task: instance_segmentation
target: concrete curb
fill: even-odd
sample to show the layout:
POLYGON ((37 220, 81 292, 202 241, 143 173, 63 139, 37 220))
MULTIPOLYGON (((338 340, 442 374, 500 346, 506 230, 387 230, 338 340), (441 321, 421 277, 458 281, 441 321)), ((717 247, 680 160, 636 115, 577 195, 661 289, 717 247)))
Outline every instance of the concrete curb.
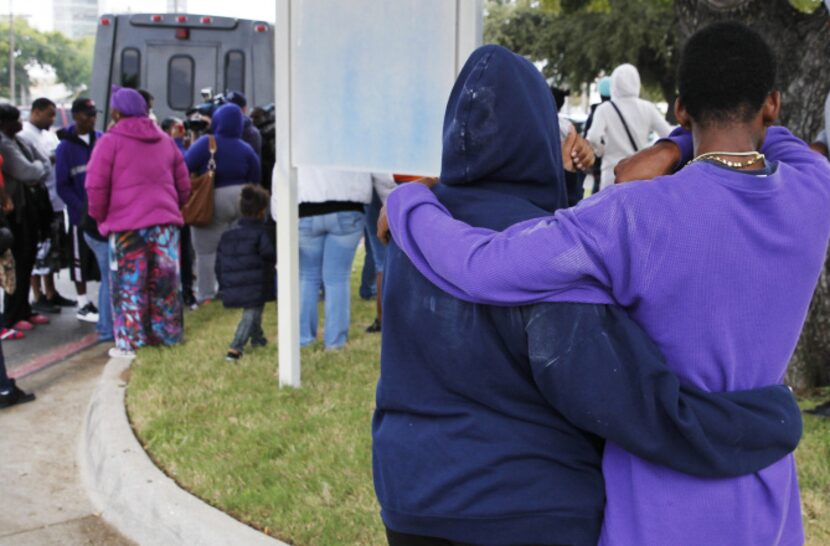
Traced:
POLYGON ((135 437, 128 420, 125 407, 125 383, 121 376, 129 367, 129 361, 122 359, 111 359, 106 366, 93 396, 83 424, 79 447, 79 463, 82 482, 95 508, 105 520, 119 530, 123 535, 143 546, 226 546, 243 544, 247 546, 289 546, 263 534, 210 506, 182 489, 153 464, 135 437))

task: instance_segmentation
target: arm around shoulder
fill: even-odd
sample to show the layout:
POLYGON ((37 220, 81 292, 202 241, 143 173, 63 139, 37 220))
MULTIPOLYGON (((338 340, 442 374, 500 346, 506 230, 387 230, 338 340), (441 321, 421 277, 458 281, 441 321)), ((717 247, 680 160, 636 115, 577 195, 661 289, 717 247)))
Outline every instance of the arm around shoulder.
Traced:
POLYGON ((827 162, 809 148, 806 143, 796 137, 786 128, 779 126, 772 126, 767 129, 764 141, 760 150, 768 160, 779 162, 797 167, 802 167, 820 165, 826 168, 827 162))
POLYGON ((535 219, 517 224, 501 232, 472 227, 453 218, 428 188, 420 184, 407 184, 390 194, 387 205, 387 216, 394 240, 418 270, 440 288, 465 301, 501 305, 513 305, 574 298, 595 303, 606 303, 612 301, 607 289, 610 285, 610 279, 594 236, 580 224, 577 212, 581 211, 591 225, 603 225, 606 231, 620 233, 618 226, 607 226, 609 199, 594 200, 591 208, 579 207, 557 211, 555 216, 535 219))

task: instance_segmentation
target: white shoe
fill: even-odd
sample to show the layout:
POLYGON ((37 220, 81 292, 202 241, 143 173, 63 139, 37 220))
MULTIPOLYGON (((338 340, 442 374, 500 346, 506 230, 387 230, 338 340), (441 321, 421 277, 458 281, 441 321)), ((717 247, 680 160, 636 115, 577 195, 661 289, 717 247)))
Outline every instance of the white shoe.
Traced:
POLYGON ((131 360, 136 357, 136 353, 131 350, 127 350, 119 349, 116 347, 111 347, 108 352, 109 357, 114 358, 122 358, 131 360))
POLYGON ((93 323, 97 323, 99 318, 98 310, 91 301, 83 307, 79 309, 76 313, 77 319, 83 321, 93 323))

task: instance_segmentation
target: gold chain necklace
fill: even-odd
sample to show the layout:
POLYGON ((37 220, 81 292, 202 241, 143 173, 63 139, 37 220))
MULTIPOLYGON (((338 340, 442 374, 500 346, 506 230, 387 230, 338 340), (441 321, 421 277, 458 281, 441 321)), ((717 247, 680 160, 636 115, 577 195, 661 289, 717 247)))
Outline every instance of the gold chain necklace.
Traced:
POLYGON ((765 155, 757 151, 749 152, 710 152, 699 155, 687 163, 687 165, 700 161, 707 160, 712 161, 733 169, 741 169, 749 167, 761 161, 765 160, 765 155), (732 156, 751 157, 747 160, 742 162, 737 162, 724 159, 719 156, 732 156))

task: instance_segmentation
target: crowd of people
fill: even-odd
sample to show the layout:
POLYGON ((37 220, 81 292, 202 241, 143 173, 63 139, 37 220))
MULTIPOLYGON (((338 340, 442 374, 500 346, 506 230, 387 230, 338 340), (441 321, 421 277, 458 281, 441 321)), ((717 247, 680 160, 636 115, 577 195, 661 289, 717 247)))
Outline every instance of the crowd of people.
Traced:
MULTIPOLYGON (((254 346, 265 343, 261 328, 255 329, 248 308, 260 306, 275 294, 273 227, 264 222, 270 188, 260 186, 264 168, 259 156, 274 145, 273 138, 264 140, 246 113, 247 101, 243 93, 232 91, 212 103, 214 107, 201 113, 202 127, 189 131, 182 120, 170 118, 158 122, 152 111, 152 96, 144 90, 114 87, 111 94, 109 128, 103 133, 95 129, 99 111, 93 100, 82 96, 71 104, 72 124, 56 132, 52 131, 57 105, 46 98, 34 100, 28 121, 20 123, 21 112, 12 105, 0 105, 0 153, 2 157, 2 235, 0 258, 4 294, 2 341, 23 339, 28 331, 51 324, 48 315, 61 312, 61 308, 75 308, 77 319, 95 323, 99 341, 114 343, 109 356, 134 359, 136 349, 148 345, 173 345, 182 341, 184 309, 210 303, 221 290, 226 307, 245 307, 238 339, 244 330, 254 346), (269 235, 256 247, 261 283, 252 301, 233 298, 238 289, 231 273, 220 274, 244 245, 226 244, 223 251, 230 258, 223 260, 217 249, 224 234, 255 227, 269 235), (191 197, 191 178, 212 170, 212 219, 208 224, 188 226, 181 211, 191 197), (54 276, 67 267, 78 299, 72 300, 56 291, 54 276), (100 281, 97 303, 87 297, 87 282, 100 281), (214 157, 208 152, 208 140, 219 144, 214 157)), ((0 408, 35 399, 9 380, 0 355, 0 408)), ((227 355, 241 356, 241 345, 234 339, 227 355)))
MULTIPOLYGON (((601 98, 581 134, 558 113, 565 95, 550 88, 532 62, 499 46, 481 46, 467 60, 448 98, 441 176, 395 187, 408 177, 307 167, 299 168, 300 345, 317 341, 318 302, 324 298, 324 348, 337 351, 349 341, 352 264, 361 239, 367 250, 360 296, 377 299, 377 318, 366 330, 382 334, 381 372, 372 427, 374 483, 390 546, 712 544, 799 545, 804 541, 793 452, 801 436, 801 410, 782 381, 826 257, 830 226, 830 171, 825 133, 810 147, 776 124, 781 107, 774 54, 761 35, 739 23, 717 23, 699 31, 686 44, 680 57, 674 129, 652 103, 641 99, 638 69, 624 63, 598 84, 601 98), (596 176, 593 198, 580 202, 586 173, 596 176)), ((114 123, 105 134, 95 131, 96 105, 83 97, 72 103, 73 126, 55 136, 48 131, 56 105, 45 99, 36 100, 25 128, 13 106, 0 105, 0 147, 4 190, 0 261, 13 255, 17 290, 6 292, 2 339, 19 339, 61 306, 77 305, 78 319, 95 318, 101 341, 115 341, 110 356, 130 358, 144 345, 172 345, 182 341, 184 308, 220 298, 226 307, 244 309, 225 358, 237 362, 247 348, 267 345, 262 323, 264 304, 276 298, 274 229, 268 217, 273 151, 256 127, 274 129, 263 108, 246 115, 247 98, 235 91, 205 114, 211 130, 194 139, 180 119, 152 120, 150 97, 127 88, 114 90, 110 106, 114 123), (181 211, 199 192, 190 180, 210 175, 210 221, 187 226, 181 211), (57 293, 53 283, 64 243, 70 248, 77 303, 57 293), (97 306, 86 298, 86 282, 102 279, 97 306)), ((0 405, 33 400, 8 379, 0 357, 0 405)))

